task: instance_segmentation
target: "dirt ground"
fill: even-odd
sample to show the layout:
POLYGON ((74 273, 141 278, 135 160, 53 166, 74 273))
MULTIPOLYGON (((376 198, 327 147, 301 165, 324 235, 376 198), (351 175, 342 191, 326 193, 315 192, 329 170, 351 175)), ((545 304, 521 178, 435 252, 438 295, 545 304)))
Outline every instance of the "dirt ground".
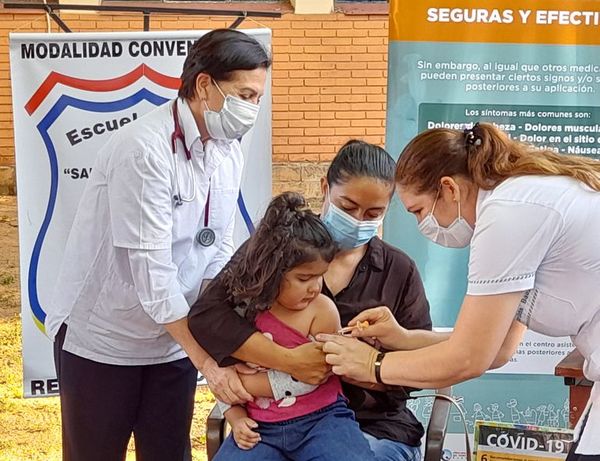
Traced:
POLYGON ((19 278, 18 269, 19 265, 18 246, 18 231, 16 209, 16 197, 12 196, 0 196, 0 320, 14 319, 19 313, 19 278))
MULTIPOLYGON (((0 461, 52 461, 61 459, 60 420, 60 403, 58 397, 31 399, 22 399, 22 369, 19 276, 18 231, 16 205, 16 197, 8 196, 0 196, 0 461)), ((193 460, 205 460, 205 435, 204 426, 207 415, 214 403, 212 396, 206 389, 199 388, 196 394, 196 405, 192 431, 193 460)), ((127 459, 134 460, 132 444, 127 459)))

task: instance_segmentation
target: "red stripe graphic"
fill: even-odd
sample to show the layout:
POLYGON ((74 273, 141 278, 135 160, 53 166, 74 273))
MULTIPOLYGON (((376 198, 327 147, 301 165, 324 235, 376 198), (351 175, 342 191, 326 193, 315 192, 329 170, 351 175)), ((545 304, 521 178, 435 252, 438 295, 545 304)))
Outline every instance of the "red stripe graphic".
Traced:
POLYGON ((157 72, 145 64, 141 64, 132 71, 122 76, 110 79, 100 80, 81 79, 65 75, 52 71, 32 96, 25 106, 26 110, 30 116, 39 107, 50 92, 58 83, 66 86, 83 90, 104 92, 118 90, 126 87, 139 80, 142 76, 146 76, 151 81, 163 87, 178 90, 180 85, 180 79, 157 72))

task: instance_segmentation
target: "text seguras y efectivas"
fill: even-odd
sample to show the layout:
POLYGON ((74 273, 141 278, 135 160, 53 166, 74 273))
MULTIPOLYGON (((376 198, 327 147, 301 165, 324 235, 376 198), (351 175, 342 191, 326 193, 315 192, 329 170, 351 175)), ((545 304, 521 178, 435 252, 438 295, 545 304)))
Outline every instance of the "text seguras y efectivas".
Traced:
POLYGON ((78 41, 21 43, 21 59, 75 59, 112 58, 124 56, 141 57, 186 56, 195 40, 133 40, 128 42, 114 41, 78 41))
POLYGON ((562 10, 535 10, 521 9, 515 10, 507 9, 466 8, 448 7, 442 8, 428 8, 427 13, 427 22, 501 24, 509 24, 513 23, 547 25, 600 26, 600 11, 562 10))

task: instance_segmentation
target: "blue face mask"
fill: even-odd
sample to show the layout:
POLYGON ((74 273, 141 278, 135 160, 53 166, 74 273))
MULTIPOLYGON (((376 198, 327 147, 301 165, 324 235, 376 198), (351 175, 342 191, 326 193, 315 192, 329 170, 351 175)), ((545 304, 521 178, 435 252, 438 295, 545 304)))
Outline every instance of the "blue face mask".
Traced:
POLYGON ((368 243, 373 237, 377 236, 378 230, 383 221, 383 216, 381 219, 372 221, 360 221, 356 219, 337 207, 329 201, 328 210, 321 219, 332 236, 334 241, 339 245, 341 249, 350 249, 359 247, 368 243))

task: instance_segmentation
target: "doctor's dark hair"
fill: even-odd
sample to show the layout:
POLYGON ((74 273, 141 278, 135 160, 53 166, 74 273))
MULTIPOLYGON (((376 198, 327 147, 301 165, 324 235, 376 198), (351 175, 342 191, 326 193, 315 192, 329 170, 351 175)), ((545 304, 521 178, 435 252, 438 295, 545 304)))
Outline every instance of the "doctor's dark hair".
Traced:
POLYGON ((184 63, 181 79, 181 85, 179 91, 179 98, 193 99, 195 95, 195 87, 198 74, 206 73, 217 81, 229 81, 232 71, 241 70, 253 70, 259 68, 269 68, 271 64, 271 59, 267 51, 257 40, 245 33, 231 29, 216 29, 199 38, 190 49, 184 63))
POLYGON ((299 193, 287 192, 274 198, 255 232, 249 239, 245 253, 239 257, 234 257, 223 273, 223 281, 230 297, 237 305, 248 307, 247 316, 251 317, 258 311, 268 309, 278 296, 281 282, 288 271, 299 265, 321 259, 331 263, 337 250, 335 243, 319 217, 308 208, 305 200, 299 193))
POLYGON ((327 173, 327 182, 330 186, 336 184, 345 184, 349 179, 359 177, 368 177, 376 179, 388 184, 394 189, 395 160, 382 148, 373 144, 358 140, 350 140, 340 149, 329 166, 327 173))
POLYGON ((425 131, 416 136, 404 149, 397 164, 396 184, 411 188, 417 193, 437 194, 440 184, 441 178, 445 176, 461 176, 470 180, 481 189, 489 190, 511 177, 529 175, 558 176, 567 176, 581 181, 596 191, 600 191, 600 161, 572 155, 565 155, 514 140, 490 123, 478 123, 471 129, 463 130, 436 128, 425 131))

